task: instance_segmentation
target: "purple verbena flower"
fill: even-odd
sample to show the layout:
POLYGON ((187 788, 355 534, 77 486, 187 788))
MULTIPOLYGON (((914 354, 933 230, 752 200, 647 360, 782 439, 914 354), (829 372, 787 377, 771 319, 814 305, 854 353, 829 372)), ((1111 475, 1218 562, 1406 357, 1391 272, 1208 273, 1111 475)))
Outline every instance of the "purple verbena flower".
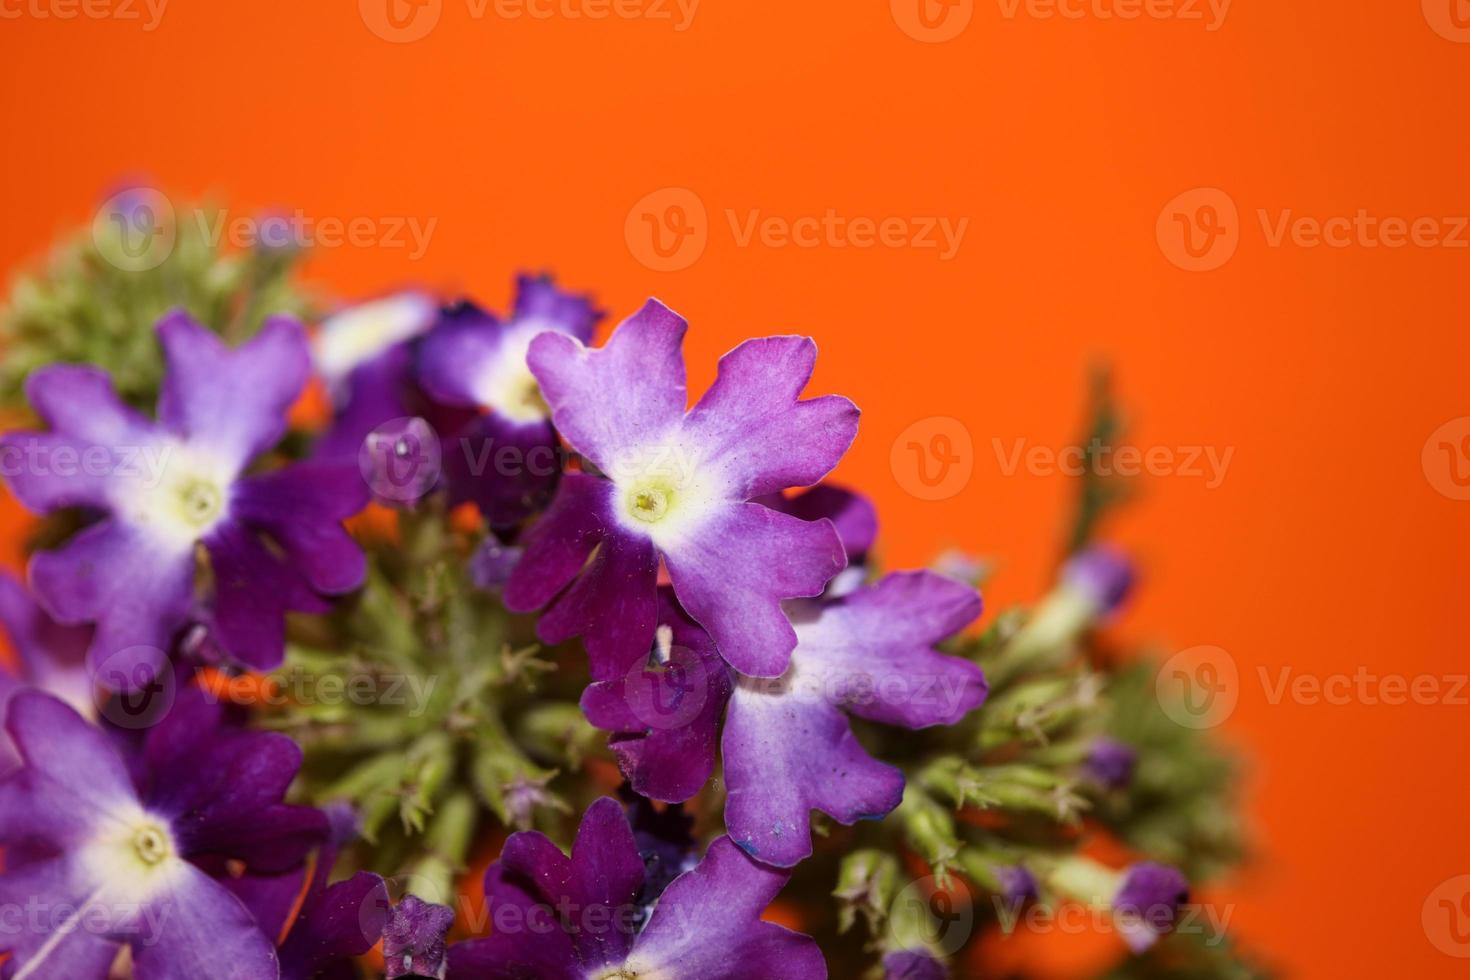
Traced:
POLYGON ((1063 584, 1084 596, 1095 611, 1094 615, 1101 616, 1109 614, 1119 608, 1130 592, 1134 581, 1134 570, 1131 561, 1122 553, 1108 547, 1093 547, 1072 557, 1062 569, 1063 584))
POLYGON ((917 950, 904 950, 889 953, 883 958, 884 980, 947 980, 949 972, 943 964, 925 951, 917 950))
POLYGON ((42 368, 27 383, 29 399, 51 431, 9 433, 0 442, 8 483, 27 508, 44 513, 73 506, 103 515, 58 550, 38 553, 31 559, 30 582, 43 605, 60 622, 97 624, 88 659, 101 682, 119 690, 140 686, 152 679, 181 628, 193 620, 207 620, 223 648, 237 660, 262 670, 277 666, 283 654, 283 617, 286 610, 326 611, 324 597, 356 589, 366 572, 362 553, 339 523, 365 503, 366 489, 357 473, 310 463, 249 475, 246 466, 277 443, 286 428, 286 412, 306 382, 310 362, 301 326, 287 318, 270 318, 255 338, 234 351, 179 311, 157 325, 167 364, 155 422, 120 402, 106 374, 94 367, 66 365, 42 368), (199 547, 209 556, 213 593, 199 605, 195 596, 199 547))
POLYGON ((1016 911, 1039 898, 1039 886, 1037 880, 1030 870, 1021 865, 1001 865, 993 869, 1000 886, 999 898, 1009 910, 1016 911))
POLYGON ((1119 789, 1125 787, 1131 782, 1138 755, 1131 746, 1110 737, 1099 737, 1092 742, 1087 755, 1083 762, 1083 772, 1106 789, 1119 789))
POLYGON ((454 911, 448 907, 427 902, 408 894, 394 909, 385 929, 383 950, 387 980, 397 980, 408 977, 422 977, 443 980, 447 970, 446 934, 454 922, 454 911))
POLYGON ((866 579, 868 554, 876 539, 878 529, 876 509, 870 500, 855 491, 828 483, 823 483, 791 496, 776 494, 761 498, 760 502, 781 512, 808 522, 830 519, 835 526, 847 557, 847 567, 830 580, 822 594, 827 598, 837 598, 860 587, 866 579))
POLYGON ((1180 909, 1189 899, 1189 885, 1187 879, 1177 868, 1153 862, 1139 862, 1125 869, 1122 881, 1112 901, 1115 923, 1128 944, 1136 953, 1145 950, 1173 928, 1180 909))
POLYGON ((913 729, 953 724, 984 701, 988 686, 978 665, 936 652, 934 645, 965 627, 981 613, 981 599, 973 589, 931 572, 896 573, 836 600, 787 602, 797 641, 787 672, 775 680, 729 676, 700 628, 665 600, 659 630, 668 629, 671 651, 664 662, 588 688, 581 704, 596 727, 620 733, 609 742, 637 793, 675 803, 691 797, 711 775, 718 739, 727 790, 725 823, 732 838, 755 859, 780 867, 792 867, 811 853, 810 810, 820 810, 843 824, 886 815, 902 801, 903 772, 871 758, 853 734, 847 712, 875 722, 913 729))
POLYGON ((534 338, 547 331, 588 342, 601 315, 588 299, 559 291, 549 277, 520 276, 514 314, 504 322, 468 303, 448 312, 421 345, 418 376, 425 391, 437 402, 475 410, 481 414, 454 438, 446 439, 445 469, 457 499, 475 500, 492 527, 513 527, 545 505, 554 491, 561 473, 550 410, 527 363, 527 352, 534 338))
POLYGON ((275 946, 243 902, 212 876, 232 865, 252 873, 280 873, 298 865, 327 834, 327 819, 321 811, 280 802, 300 763, 301 752, 286 736, 230 729, 219 724, 219 709, 189 688, 148 736, 142 752, 142 779, 136 782, 112 742, 63 703, 40 692, 23 691, 12 698, 7 725, 24 765, 0 782, 0 844, 6 847, 6 869, 0 876, 0 904, 40 911, 0 938, 10 978, 105 977, 122 944, 130 946, 137 980, 172 980, 192 977, 252 978, 277 976, 275 946))
POLYGON ((549 510, 526 536, 524 556, 505 591, 506 604, 519 612, 550 605, 537 624, 541 639, 553 643, 582 635, 595 680, 619 679, 649 651, 657 619, 656 583, 661 558, 682 607, 709 632, 725 661, 751 676, 781 676, 797 638, 781 607, 782 600, 818 595, 847 560, 831 521, 805 522, 753 501, 794 486, 815 485, 837 464, 856 434, 859 412, 847 399, 835 396, 798 400, 814 368, 816 348, 806 337, 770 337, 746 342, 721 358, 717 381, 690 410, 681 346, 687 323, 654 299, 639 312, 619 326, 604 347, 592 351, 567 335, 548 333, 534 339, 527 358, 559 431, 601 473, 567 473, 549 510))
POLYGON ((486 536, 470 558, 470 573, 472 582, 480 589, 494 591, 503 588, 523 554, 523 549, 502 543, 493 532, 486 536))
POLYGON ((713 843, 698 866, 674 880, 665 890, 646 923, 636 900, 645 882, 644 865, 624 811, 615 800, 605 798, 591 805, 583 818, 570 858, 539 832, 521 832, 508 838, 500 859, 486 872, 485 889, 492 934, 453 945, 449 954, 449 980, 622 980, 629 977, 687 977, 702 980, 744 980, 751 977, 780 977, 784 980, 824 980, 827 968, 813 940, 759 918, 790 876, 755 863, 724 836, 713 843))

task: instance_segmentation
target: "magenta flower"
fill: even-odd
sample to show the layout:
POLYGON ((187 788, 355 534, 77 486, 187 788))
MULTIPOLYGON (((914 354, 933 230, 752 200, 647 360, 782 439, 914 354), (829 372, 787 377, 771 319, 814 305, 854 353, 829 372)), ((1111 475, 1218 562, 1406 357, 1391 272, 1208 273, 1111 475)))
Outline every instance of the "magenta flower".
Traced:
POLYGON ((1153 862, 1140 862, 1127 867, 1112 902, 1115 923, 1133 952, 1142 952, 1154 944, 1159 937, 1173 929, 1181 907, 1189 901, 1190 891, 1188 881, 1177 868, 1153 862))
POLYGON ((811 854, 810 812, 817 809, 843 824, 884 816, 902 801, 903 772, 873 759, 855 738, 846 714, 910 729, 953 724, 984 701, 988 688, 981 669, 969 661, 937 653, 933 645, 964 628, 981 613, 981 599, 973 589, 931 572, 896 573, 838 599, 786 603, 798 639, 785 675, 775 680, 729 675, 707 635, 666 596, 659 617, 659 633, 669 641, 646 669, 588 687, 582 705, 594 726, 617 733, 609 742, 636 792, 673 803, 690 798, 709 779, 719 744, 727 790, 725 825, 735 842, 758 861, 790 868, 811 854))
POLYGON ((687 977, 702 980, 745 980, 752 977, 780 977, 784 980, 824 980, 827 969, 813 940, 759 918, 790 876, 755 863, 724 837, 713 842, 701 863, 666 886, 650 916, 636 901, 645 883, 644 863, 625 814, 617 802, 604 797, 585 813, 570 858, 539 832, 521 832, 508 838, 499 860, 488 869, 484 883, 492 935, 452 945, 449 956, 449 980, 580 980, 627 977, 687 977))
POLYGON ((787 598, 816 596, 847 561, 831 521, 805 522, 753 501, 790 487, 816 484, 837 464, 856 434, 859 413, 850 401, 835 396, 798 400, 814 368, 816 345, 802 337, 772 337, 745 342, 721 359, 717 381, 690 410, 681 347, 687 323, 653 299, 641 311, 620 325, 604 347, 592 351, 563 334, 544 334, 533 341, 528 360, 559 431, 598 471, 567 474, 549 510, 525 537, 525 553, 506 588, 505 603, 518 612, 549 606, 537 626, 543 641, 554 643, 582 635, 596 681, 620 678, 648 653, 657 623, 656 585, 661 558, 681 606, 710 634, 723 658, 744 674, 773 677, 784 673, 797 638, 780 605, 787 598))
POLYGON ((6 848, 6 868, 0 876, 0 902, 8 907, 40 910, 0 935, 0 947, 11 954, 6 973, 11 979, 106 976, 122 944, 130 946, 137 980, 178 980, 195 977, 276 977, 276 948, 244 903, 216 879, 231 863, 251 873, 280 873, 296 866, 326 836, 328 825, 322 811, 280 803, 301 761, 300 750, 285 736, 223 728, 218 710, 192 689, 146 737, 136 780, 110 740, 60 701, 38 692, 24 691, 12 698, 7 725, 24 765, 0 782, 0 844, 6 848))
POLYGON ((561 292, 549 277, 520 276, 514 312, 505 322, 467 303, 447 312, 439 325, 423 340, 418 373, 423 388, 437 403, 477 411, 477 417, 453 437, 445 439, 444 465, 455 500, 474 500, 492 527, 513 527, 546 505, 554 492, 562 469, 549 409, 527 362, 527 352, 535 336, 550 331, 588 342, 601 315, 587 298, 561 292))
POLYGON ((291 319, 271 318, 254 339, 234 351, 182 313, 173 313, 157 325, 168 366, 154 421, 120 403, 105 372, 86 366, 42 368, 30 377, 26 392, 51 431, 10 433, 0 440, 0 458, 8 484, 28 508, 43 513, 74 507, 102 515, 59 550, 35 554, 29 567, 33 588, 45 608, 63 624, 96 623, 89 660, 100 681, 118 690, 142 686, 153 678, 182 627, 204 621, 228 656, 265 670, 281 662, 285 610, 326 611, 324 596, 347 592, 361 584, 366 569, 362 553, 339 523, 364 505, 367 491, 359 475, 334 466, 302 464, 256 474, 246 472, 250 463, 275 445, 286 429, 286 412, 306 383, 310 360, 301 327, 291 319), (201 545, 210 561, 212 592, 196 601, 196 573, 201 545))

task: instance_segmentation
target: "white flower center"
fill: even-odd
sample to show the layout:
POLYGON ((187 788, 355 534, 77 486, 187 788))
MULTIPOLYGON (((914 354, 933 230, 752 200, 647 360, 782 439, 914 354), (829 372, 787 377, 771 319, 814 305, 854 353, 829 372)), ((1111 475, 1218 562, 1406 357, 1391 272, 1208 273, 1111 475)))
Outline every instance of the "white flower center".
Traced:
POLYGON ((397 344, 421 333, 432 321, 434 310, 428 299, 415 295, 405 295, 371 302, 347 310, 325 320, 315 345, 315 357, 320 371, 327 378, 334 381, 397 344))
POLYGON ((131 522, 144 528, 174 547, 185 547, 205 537, 226 514, 228 490, 234 479, 234 469, 179 442, 164 447, 136 472, 128 474, 123 482, 119 508, 131 522))
POLYGON ((539 384, 527 364, 527 354, 534 338, 549 328, 541 321, 529 321, 509 329, 496 356, 485 368, 475 385, 476 396, 481 405, 516 423, 536 423, 550 418, 550 410, 541 393, 539 384))
POLYGON ((131 806, 126 812, 112 814, 101 824, 93 838, 82 847, 80 857, 88 878, 101 886, 99 900, 109 902, 140 902, 167 885, 185 865, 166 821, 131 806))

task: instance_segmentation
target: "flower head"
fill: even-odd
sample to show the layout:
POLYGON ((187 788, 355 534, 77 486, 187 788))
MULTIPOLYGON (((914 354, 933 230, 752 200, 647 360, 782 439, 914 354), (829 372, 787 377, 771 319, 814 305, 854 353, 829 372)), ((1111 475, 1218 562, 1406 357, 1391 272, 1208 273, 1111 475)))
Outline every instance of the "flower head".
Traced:
POLYGON ((394 908, 384 933, 384 954, 387 980, 412 977, 444 978, 447 967, 446 935, 455 918, 453 910, 448 907, 427 902, 413 895, 408 895, 394 908))
POLYGON ((758 861, 790 868, 811 853, 810 812, 817 809, 844 824, 885 815, 900 803, 904 786, 903 772, 873 759, 854 736, 846 714, 910 729, 953 724, 983 701, 988 689, 981 669, 969 661, 940 654, 932 647, 970 623, 981 611, 981 598, 972 588, 930 572, 896 573, 838 599, 786 604, 798 641, 785 674, 776 680, 731 675, 722 665, 709 638, 666 597, 660 618, 671 639, 669 657, 623 677, 590 686, 582 704, 594 726, 621 733, 610 742, 636 792, 676 802, 691 797, 710 776, 719 744, 727 789, 725 822, 732 838, 758 861))
POLYGON ((506 589, 506 605, 523 612, 550 604, 537 629, 548 643, 583 635, 595 680, 619 678, 649 651, 657 622, 656 584, 661 559, 681 605, 711 636, 722 657, 746 675, 773 677, 783 674, 797 638, 780 605, 785 599, 818 595, 847 560, 833 523, 802 521, 754 501, 790 487, 817 484, 838 462, 856 434, 858 412, 849 400, 833 396, 799 400, 815 364, 815 344, 802 337, 772 337, 746 342, 721 359, 717 381, 690 410, 681 348, 686 322, 653 300, 618 328, 604 347, 592 351, 565 334, 543 334, 533 341, 527 358, 559 431, 598 471, 568 474, 549 510, 525 537, 526 553, 506 589))
POLYGON ((1068 561, 1062 572, 1063 585, 1086 597, 1096 616, 1106 615, 1118 609, 1131 591, 1135 572, 1131 561, 1123 554, 1110 548, 1094 547, 1078 554, 1068 561))
POLYGON ((1137 753, 1131 746, 1110 737, 1099 737, 1093 741, 1083 764, 1083 771, 1098 784, 1109 789, 1118 789, 1127 786, 1132 778, 1137 759, 1137 753))
POLYGON ((449 949, 449 980, 622 980, 626 978, 689 977, 701 980, 742 980, 749 977, 781 977, 785 980, 825 980, 827 969, 813 940, 759 919, 789 876, 754 863, 726 838, 716 839, 698 866, 669 883, 646 923, 636 900, 645 883, 644 863, 623 810, 615 800, 603 798, 586 811, 569 857, 539 832, 521 832, 508 839, 499 860, 486 873, 485 890, 492 933, 488 937, 459 943, 449 949))
POLYGON ((515 526, 544 505, 554 490, 561 472, 550 410, 526 359, 533 339, 546 331, 588 342, 601 315, 588 299, 560 291, 549 277, 520 276, 513 316, 503 321, 468 303, 449 311, 423 342, 418 371, 421 384, 431 398, 445 405, 474 410, 478 415, 446 447, 446 471, 456 498, 475 501, 493 527, 515 526))
POLYGON ((0 783, 0 843, 6 847, 6 869, 0 876, 0 902, 73 910, 64 924, 32 922, 0 939, 16 978, 105 976, 121 945, 129 945, 138 977, 211 976, 276 976, 276 949, 245 904, 216 878, 232 863, 251 872, 276 873, 294 868, 327 835, 327 818, 319 811, 279 802, 300 763, 300 750, 284 736, 233 730, 220 725, 219 710, 191 689, 147 736, 136 781, 107 737, 58 700, 39 692, 23 691, 12 699, 6 725, 24 764, 0 783))
POLYGON ((301 327, 289 318, 270 318, 255 338, 234 351, 182 313, 174 313, 157 325, 168 366, 155 422, 120 402, 106 374, 94 368, 66 365, 37 370, 26 385, 31 402, 51 430, 9 433, 0 442, 8 483, 24 504, 41 513, 75 506, 103 515, 58 550, 34 555, 29 573, 37 596, 52 615, 67 624, 96 623, 89 660, 101 683, 124 690, 149 683, 182 628, 192 620, 208 620, 222 646, 233 658, 261 669, 276 666, 282 657, 285 610, 325 611, 323 596, 350 591, 364 579, 364 557, 339 522, 365 503, 365 488, 357 474, 307 463, 254 475, 246 466, 277 443, 286 428, 286 411, 304 386, 310 363, 301 327), (209 559, 212 594, 196 601, 196 573, 201 550, 209 559))

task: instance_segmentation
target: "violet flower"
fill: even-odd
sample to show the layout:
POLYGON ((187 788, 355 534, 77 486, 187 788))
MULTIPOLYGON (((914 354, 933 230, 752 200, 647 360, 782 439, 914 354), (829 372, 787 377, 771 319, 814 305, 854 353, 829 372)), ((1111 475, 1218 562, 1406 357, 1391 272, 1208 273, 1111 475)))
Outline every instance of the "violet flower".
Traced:
POLYGON ((981 613, 981 599, 973 589, 932 572, 896 573, 836 600, 787 602, 797 641, 787 672, 778 680, 735 676, 733 686, 706 635, 666 597, 658 626, 670 639, 668 656, 621 679, 593 684, 584 694, 582 706, 594 726, 619 733, 609 742, 637 793, 676 803, 695 794, 712 773, 717 739, 722 753, 727 794, 725 824, 732 838, 752 857, 778 867, 792 867, 811 854, 810 811, 817 809, 843 824, 886 815, 902 801, 903 772, 873 759, 853 735, 847 712, 872 721, 912 729, 954 724, 984 701, 988 688, 981 668, 966 660, 940 654, 933 645, 964 628, 981 613))
POLYGON ((366 491, 357 473, 309 463, 247 476, 249 462, 274 446, 285 430, 287 410, 305 385, 310 362, 300 325, 288 318, 269 318, 256 337, 236 350, 178 311, 157 325, 167 364, 155 422, 119 402, 106 373, 90 366, 43 367, 27 381, 28 397, 51 431, 9 433, 0 442, 8 483, 27 508, 44 513, 75 506, 103 515, 58 550, 38 553, 31 559, 30 581, 41 602, 60 622, 97 624, 88 660, 102 683, 121 690, 151 682, 180 630, 194 619, 207 621, 220 645, 236 660, 263 670, 279 665, 283 652, 283 617, 287 609, 326 611, 324 597, 356 589, 366 573, 363 555, 339 522, 362 507, 366 491), (201 545, 210 559, 213 595, 196 604, 196 568, 201 545))
POLYGON ((1000 885, 999 897, 1008 910, 1017 911, 1039 899, 1039 885, 1033 873, 1022 865, 1005 865, 995 867, 993 871, 1000 885))
POLYGON ((527 352, 535 336, 550 331, 588 342, 601 315, 588 299, 559 291, 549 277, 520 276, 514 314, 504 322, 468 303, 446 313, 438 326, 423 340, 418 373, 424 390, 437 402, 481 413, 454 437, 445 439, 445 466, 455 499, 474 500, 492 527, 513 527, 543 507, 552 497, 562 470, 549 409, 527 363, 527 352))
POLYGON ((943 963, 922 950, 903 950, 889 953, 883 958, 884 980, 947 980, 949 972, 943 963))
POLYGON ((136 980, 178 980, 195 977, 252 978, 277 976, 276 948, 244 903, 210 874, 232 864, 252 872, 279 873, 297 865, 327 834, 327 819, 320 811, 279 802, 301 761, 301 752, 286 736, 230 730, 219 725, 219 709, 190 688, 147 737, 142 756, 143 779, 136 784, 109 738, 60 701, 39 692, 23 691, 12 698, 7 725, 24 765, 0 782, 0 844, 6 847, 6 869, 0 876, 0 904, 41 911, 0 934, 0 947, 12 954, 6 972, 13 979, 105 977, 122 944, 130 946, 136 980))
POLYGON ((709 632, 724 659, 744 674, 772 677, 784 674, 797 638, 780 604, 788 598, 816 596, 847 561, 831 521, 804 522, 752 501, 794 486, 815 485, 837 464, 856 434, 859 413, 849 400, 835 396, 798 400, 814 368, 816 348, 806 337, 770 337, 746 342, 723 357, 713 387, 689 410, 682 347, 686 321, 652 299, 596 351, 563 334, 544 334, 533 341, 527 358, 560 433, 604 475, 569 472, 549 510, 525 537, 525 554, 506 588, 505 603, 516 612, 548 606, 537 627, 548 644, 583 636, 595 681, 618 679, 648 653, 657 623, 657 576, 661 558, 682 607, 709 632))
POLYGON ((1092 608, 1094 616, 1105 616, 1117 610, 1131 591, 1134 579, 1133 565, 1126 555, 1107 547, 1093 547, 1075 555, 1065 565, 1061 574, 1063 585, 1084 597, 1092 608))
POLYGON ((454 911, 448 907, 427 902, 408 894, 393 910, 384 931, 384 952, 386 980, 414 977, 423 977, 444 980, 447 969, 446 935, 454 922, 454 911))
POLYGON ((835 526, 847 557, 847 566, 828 583, 822 595, 827 598, 837 598, 854 590, 864 583, 868 574, 867 563, 869 553, 876 540, 878 528, 877 512, 872 502, 859 493, 830 483, 823 483, 792 496, 776 494, 761 498, 760 502, 778 511, 809 522, 830 519, 835 526))
POLYGON ((1141 862, 1130 866, 1123 872, 1123 879, 1112 900, 1115 923, 1133 952, 1142 952, 1154 944, 1160 936, 1172 930, 1180 909, 1189 899, 1189 884, 1184 875, 1174 867, 1153 862, 1141 862))
POLYGON ((453 945, 449 954, 449 980, 622 980, 626 978, 687 977, 702 980, 745 980, 752 977, 780 977, 784 980, 824 980, 827 968, 813 940, 759 918, 790 876, 756 864, 724 836, 713 843, 698 866, 669 883, 644 926, 636 899, 645 882, 644 865, 625 814, 617 801, 605 797, 592 805, 584 815, 570 858, 539 832, 513 834, 484 878, 491 935, 453 945))

